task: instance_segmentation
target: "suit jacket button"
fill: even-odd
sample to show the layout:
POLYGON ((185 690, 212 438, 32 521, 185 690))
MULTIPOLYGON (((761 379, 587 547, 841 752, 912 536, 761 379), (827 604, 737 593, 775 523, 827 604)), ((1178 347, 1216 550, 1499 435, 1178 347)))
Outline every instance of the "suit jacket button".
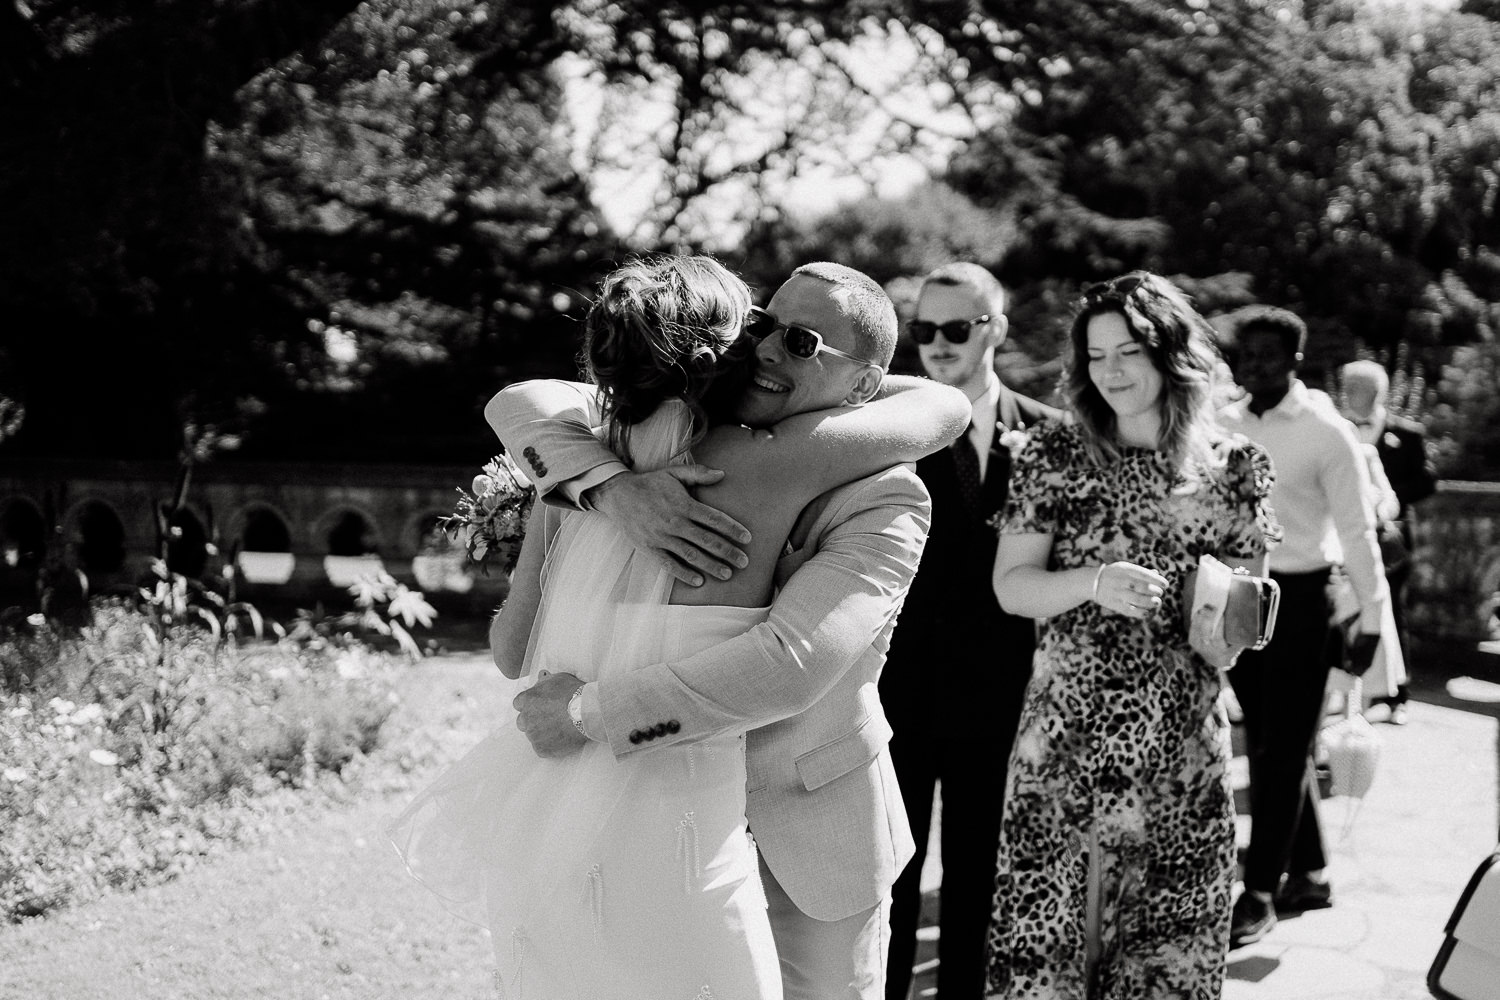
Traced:
POLYGON ((643 735, 639 730, 633 731, 629 734, 629 741, 633 744, 638 744, 642 741, 643 735))
POLYGON ((527 446, 523 451, 522 454, 528 458, 535 458, 537 454, 535 448, 531 446, 527 446))
POLYGON ((667 731, 671 734, 675 734, 679 732, 681 727, 679 722, 676 720, 672 720, 667 723, 667 731))
POLYGON ((533 464, 538 475, 544 477, 548 474, 545 463, 538 462, 533 464))

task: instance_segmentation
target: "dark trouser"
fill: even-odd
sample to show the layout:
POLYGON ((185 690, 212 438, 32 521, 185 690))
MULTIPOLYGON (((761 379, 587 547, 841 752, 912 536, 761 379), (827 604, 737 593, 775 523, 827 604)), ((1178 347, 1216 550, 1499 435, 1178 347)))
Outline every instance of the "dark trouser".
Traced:
POLYGON ((939 894, 938 996, 947 1000, 977 1000, 984 995, 986 968, 986 938, 995 887, 998 840, 1008 759, 1016 725, 1012 719, 1009 733, 982 740, 952 740, 922 732, 902 734, 899 729, 889 746, 917 851, 892 888, 891 933, 886 1000, 906 1000, 914 962, 921 909, 920 879, 929 837, 935 783, 941 783, 940 841, 942 878, 939 894))
POLYGON ((1243 653, 1228 676, 1243 713, 1249 762, 1251 817, 1250 842, 1245 862, 1244 883, 1248 890, 1274 892, 1283 874, 1318 870, 1326 865, 1317 807, 1318 796, 1312 757, 1314 742, 1323 714, 1329 667, 1325 654, 1330 610, 1325 588, 1330 574, 1325 570, 1309 573, 1271 574, 1281 587, 1280 609, 1272 641, 1262 651, 1243 653))

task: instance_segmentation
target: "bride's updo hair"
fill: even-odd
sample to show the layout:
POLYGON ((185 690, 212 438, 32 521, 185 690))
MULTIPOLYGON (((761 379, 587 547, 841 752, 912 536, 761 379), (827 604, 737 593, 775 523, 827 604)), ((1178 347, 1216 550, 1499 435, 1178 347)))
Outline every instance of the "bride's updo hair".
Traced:
MULTIPOLYGON (((714 387, 719 375, 740 370, 748 349, 741 341, 741 329, 752 301, 746 284, 719 263, 706 256, 655 255, 630 262, 605 277, 585 319, 584 364, 598 388, 611 449, 629 462, 629 429, 650 415, 664 400, 682 398, 692 415, 692 443, 702 436, 719 407, 733 401, 728 385, 714 387)), ((728 380, 742 386, 743 380, 728 380)))

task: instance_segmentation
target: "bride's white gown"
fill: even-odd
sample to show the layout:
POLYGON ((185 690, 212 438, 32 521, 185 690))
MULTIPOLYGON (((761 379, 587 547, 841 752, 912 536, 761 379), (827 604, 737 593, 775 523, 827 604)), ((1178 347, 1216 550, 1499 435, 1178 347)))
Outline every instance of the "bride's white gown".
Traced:
MULTIPOLYGON (((497 991, 502 1000, 780 1000, 780 975, 753 848, 745 823, 744 734, 636 753, 617 761, 606 744, 592 742, 571 758, 551 760, 536 757, 512 717, 418 796, 389 831, 411 872, 437 893, 455 913, 489 928, 495 950, 497 991)), ((607 519, 594 513, 568 516, 551 545, 543 572, 543 594, 525 673, 569 671, 586 680, 685 656, 742 633, 765 617, 767 609, 667 605, 673 579, 649 557, 639 556, 607 519)), ((632 430, 631 446, 637 470, 667 465, 687 434, 686 410, 674 402, 632 430)))

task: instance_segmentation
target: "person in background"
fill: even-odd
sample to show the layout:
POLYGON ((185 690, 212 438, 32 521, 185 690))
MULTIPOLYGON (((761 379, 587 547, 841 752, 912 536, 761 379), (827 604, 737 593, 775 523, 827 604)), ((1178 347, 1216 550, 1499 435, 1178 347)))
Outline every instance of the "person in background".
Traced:
POLYGON ((1211 329, 1174 284, 1139 270, 1088 289, 1073 324, 1062 384, 1074 422, 1047 422, 1034 429, 1016 461, 993 572, 999 604, 1012 614, 1045 619, 1008 774, 990 940, 988 996, 1008 998, 1210 998, 1222 995, 1236 854, 1229 723, 1219 699, 1222 673, 1188 642, 1186 579, 1205 554, 1257 573, 1279 532, 1268 501, 1273 475, 1265 450, 1215 423, 1211 329))
POLYGON ((1307 333, 1301 318, 1284 309, 1260 306, 1242 315, 1229 335, 1231 366, 1247 396, 1220 411, 1220 423, 1266 448, 1275 467, 1275 486, 1271 499, 1286 538, 1270 555, 1271 576, 1281 587, 1280 611, 1273 638, 1263 650, 1245 652, 1228 675, 1244 717, 1250 775, 1251 831, 1244 867, 1244 890, 1235 903, 1231 928, 1232 947, 1259 941, 1275 927, 1277 909, 1296 911, 1331 906, 1332 890, 1323 873, 1326 859, 1320 825, 1312 753, 1325 706, 1330 664, 1327 654, 1331 612, 1328 588, 1333 565, 1344 567, 1359 609, 1347 661, 1350 672, 1363 673, 1373 660, 1389 595, 1377 547, 1368 473, 1352 427, 1325 399, 1315 397, 1296 376, 1307 333))
POLYGON ((932 523, 920 566, 893 636, 879 691, 894 732, 890 750, 917 850, 893 888, 887 1000, 905 1000, 909 993, 922 903, 920 885, 933 810, 935 786, 941 786, 942 805, 937 994, 941 998, 974 998, 983 993, 985 938, 990 916, 1004 779, 1036 642, 1034 621, 1002 612, 990 584, 997 538, 989 523, 1004 506, 1012 462, 1009 442, 1042 420, 1062 416, 1059 411, 1006 388, 995 371, 995 351, 1007 336, 1004 289, 991 273, 975 263, 960 262, 942 266, 925 277, 908 328, 928 377, 964 391, 973 409, 969 428, 949 447, 919 460, 915 469, 932 496, 932 523))
MULTIPOLYGON (((1403 593, 1411 572, 1411 554, 1414 550, 1413 506, 1436 492, 1436 476, 1426 451, 1424 429, 1419 423, 1391 414, 1385 404, 1389 389, 1389 376, 1383 367, 1374 361, 1362 360, 1346 364, 1341 370, 1345 414, 1356 426, 1356 435, 1362 444, 1373 446, 1399 506, 1395 514, 1382 525, 1381 546, 1397 639, 1403 661, 1410 666, 1403 593)), ((1381 700, 1389 706, 1388 722, 1399 726, 1406 722, 1409 685, 1403 679, 1394 695, 1381 700)))

